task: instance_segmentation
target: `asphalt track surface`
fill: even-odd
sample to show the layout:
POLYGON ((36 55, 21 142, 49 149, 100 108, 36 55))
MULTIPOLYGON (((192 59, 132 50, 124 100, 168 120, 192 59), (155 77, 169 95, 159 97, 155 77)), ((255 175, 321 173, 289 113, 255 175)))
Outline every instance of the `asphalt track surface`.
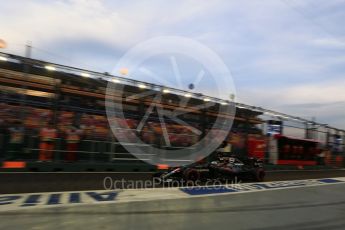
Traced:
MULTIPOLYGON (((109 177, 114 181, 116 180, 135 181, 139 181, 152 180, 152 173, 116 173, 110 172, 100 173, 90 172, 78 173, 58 172, 48 173, 33 172, 29 173, 0 173, 0 194, 30 193, 37 192, 75 191, 88 190, 104 190, 104 178, 109 177)), ((345 170, 340 169, 328 170, 293 170, 269 171, 266 176, 265 181, 275 181, 290 180, 309 179, 339 177, 345 177, 345 170)), ((116 188, 121 190, 121 184, 118 184, 116 188)))
POLYGON ((253 229, 260 230, 283 229, 311 230, 326 229, 344 229, 345 223, 345 183, 321 186, 293 188, 260 192, 201 197, 185 199, 163 200, 152 201, 78 206, 5 212, 0 213, 0 225, 2 229, 124 229, 196 229, 200 230, 221 229, 253 229))

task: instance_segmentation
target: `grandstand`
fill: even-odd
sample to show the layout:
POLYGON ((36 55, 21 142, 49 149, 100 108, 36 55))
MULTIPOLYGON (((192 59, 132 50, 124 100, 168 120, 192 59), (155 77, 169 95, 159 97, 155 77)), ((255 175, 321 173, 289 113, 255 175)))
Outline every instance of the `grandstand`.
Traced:
MULTIPOLYGON (((131 137, 127 143, 119 142, 110 130, 105 110, 106 90, 108 82, 123 86, 123 92, 110 96, 121 98, 134 96, 141 93, 159 89, 168 92, 163 95, 161 106, 168 110, 180 110, 179 99, 181 95, 190 94, 190 98, 187 105, 183 108, 186 112, 182 119, 191 126, 201 131, 201 135, 196 135, 187 127, 168 120, 166 124, 166 128, 169 135, 169 145, 162 137, 162 128, 157 113, 152 113, 142 129, 139 137, 146 146, 155 146, 160 149, 175 149, 191 147, 209 132, 215 121, 215 117, 220 115, 224 120, 234 119, 231 132, 226 134, 227 140, 232 146, 232 151, 238 154, 251 154, 258 157, 265 158, 267 153, 266 136, 261 127, 265 121, 259 117, 264 114, 268 114, 285 119, 296 120, 307 124, 312 123, 308 120, 252 106, 236 103, 236 115, 230 114, 219 114, 219 108, 229 105, 233 102, 198 94, 110 75, 109 73, 100 73, 23 57, 5 53, 0 53, 2 58, 0 62, 0 100, 1 158, 7 161, 22 161, 30 165, 31 170, 42 170, 42 167, 51 167, 46 170, 63 170, 64 166, 71 170, 79 170, 74 165, 83 165, 83 170, 107 170, 111 171, 130 166, 135 170, 149 170, 140 168, 143 164, 142 160, 136 158, 127 152, 123 146, 136 144, 134 135, 137 127, 153 99, 150 95, 128 101, 124 100, 123 109, 124 117, 119 117, 117 121, 120 126, 118 133, 131 137), (49 163, 38 162, 43 148, 41 130, 50 125, 56 130, 56 135, 52 136, 51 148, 46 146, 45 150, 53 153, 49 163), (213 101, 213 105, 197 111, 192 107, 205 103, 205 99, 213 101), (14 134, 23 135, 22 139, 18 145, 10 145, 14 134), (65 164, 69 162, 74 162, 73 166, 65 164)), ((146 165, 151 171, 153 166, 146 165)), ((147 155, 160 153, 151 152, 147 155)))

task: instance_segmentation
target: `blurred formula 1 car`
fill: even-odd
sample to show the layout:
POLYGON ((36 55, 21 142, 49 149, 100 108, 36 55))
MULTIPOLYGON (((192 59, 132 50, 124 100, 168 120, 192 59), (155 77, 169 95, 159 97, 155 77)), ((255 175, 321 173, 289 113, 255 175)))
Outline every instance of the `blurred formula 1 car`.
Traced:
POLYGON ((197 163, 187 166, 183 166, 171 169, 165 172, 158 173, 154 175, 155 181, 162 183, 167 183, 175 181, 205 181, 210 180, 229 181, 244 180, 259 181, 263 181, 265 176, 265 172, 263 167, 263 163, 261 160, 254 158, 239 158, 233 155, 227 157, 218 157, 218 159, 209 163, 201 164, 203 163, 197 163))

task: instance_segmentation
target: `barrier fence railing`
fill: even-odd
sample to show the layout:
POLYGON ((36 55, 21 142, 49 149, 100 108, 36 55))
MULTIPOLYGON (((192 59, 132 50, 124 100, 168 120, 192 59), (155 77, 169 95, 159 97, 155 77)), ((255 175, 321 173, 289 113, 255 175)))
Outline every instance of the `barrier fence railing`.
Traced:
MULTIPOLYGON (((155 144, 150 144, 130 142, 125 143, 114 140, 81 139, 80 141, 70 141, 64 138, 53 138, 47 147, 38 135, 25 135, 22 142, 11 142, 8 136, 0 133, 0 150, 1 154, 0 159, 5 160, 42 161, 42 154, 44 155, 48 153, 49 157, 43 161, 62 162, 109 162, 127 162, 151 160, 161 152, 154 151, 152 149, 144 149, 153 146, 157 147, 157 149, 177 149, 184 148, 193 150, 193 147, 171 146, 167 146, 163 145, 159 146, 155 146, 155 144), (129 153, 124 147, 134 145, 137 147, 144 148, 143 153, 129 153)), ((173 156, 172 159, 166 158, 166 161, 174 161, 173 156)))

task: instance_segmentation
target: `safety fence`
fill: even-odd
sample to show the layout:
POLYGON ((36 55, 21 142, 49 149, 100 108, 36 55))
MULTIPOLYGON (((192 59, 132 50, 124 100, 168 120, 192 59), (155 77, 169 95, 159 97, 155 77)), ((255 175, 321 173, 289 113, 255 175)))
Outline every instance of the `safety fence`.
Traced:
MULTIPOLYGON (((65 162, 110 163, 127 162, 153 161, 157 157, 163 159, 168 162, 171 161, 175 161, 174 156, 166 154, 164 150, 175 150, 184 149, 188 154, 188 149, 192 154, 193 150, 193 147, 179 146, 168 146, 159 144, 151 144, 132 142, 119 142, 115 140, 102 140, 82 139, 78 141, 70 141, 64 138, 52 138, 49 142, 43 141, 41 137, 36 135, 25 135, 22 142, 11 143, 8 136, 0 133, 0 150, 1 154, 0 159, 13 161, 17 160, 30 161, 65 162), (126 147, 130 146, 140 148, 140 151, 129 153, 126 147)), ((183 134, 173 134, 176 135, 180 135, 185 137, 191 135, 183 134)))

